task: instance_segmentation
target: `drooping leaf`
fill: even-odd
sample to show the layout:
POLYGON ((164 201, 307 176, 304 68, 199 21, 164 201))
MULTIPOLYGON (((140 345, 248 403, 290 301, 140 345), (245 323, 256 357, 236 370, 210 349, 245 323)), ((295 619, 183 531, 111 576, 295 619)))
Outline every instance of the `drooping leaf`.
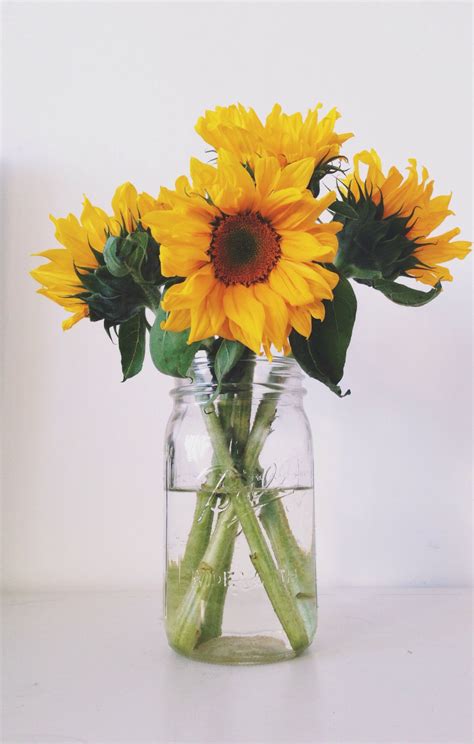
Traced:
POLYGON ((420 307, 430 302, 438 296, 442 290, 442 286, 439 281, 433 288, 428 291, 420 291, 394 281, 380 279, 376 279, 369 281, 359 279, 358 282, 371 287, 379 291, 396 304, 412 307, 420 307))
POLYGON ((123 381, 127 380, 139 373, 142 368, 145 354, 146 328, 146 321, 144 312, 139 312, 120 325, 118 335, 123 377, 123 381))
POLYGON ((214 359, 214 370, 218 383, 221 383, 224 379, 232 370, 239 361, 246 350, 246 347, 237 341, 232 341, 224 339, 221 343, 214 359))
POLYGON ((150 352, 153 362, 158 370, 163 373, 170 376, 184 378, 189 376, 189 371, 194 357, 201 345, 200 341, 188 345, 189 330, 178 332, 169 331, 161 329, 161 323, 166 320, 166 313, 160 306, 153 325, 150 332, 150 352))
POLYGON ((350 282, 342 276, 334 291, 334 301, 324 301, 326 312, 324 321, 313 319, 311 336, 307 339, 293 330, 290 336, 290 343, 294 357, 307 374, 323 383, 339 396, 343 396, 339 383, 343 375, 347 351, 351 338, 357 310, 357 301, 350 282))

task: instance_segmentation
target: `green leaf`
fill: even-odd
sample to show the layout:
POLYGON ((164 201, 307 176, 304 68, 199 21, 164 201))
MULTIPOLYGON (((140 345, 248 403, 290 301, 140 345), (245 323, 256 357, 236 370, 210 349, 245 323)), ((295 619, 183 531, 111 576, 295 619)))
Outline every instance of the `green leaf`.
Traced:
POLYGON ((140 312, 135 315, 124 322, 120 324, 118 335, 119 341, 119 348, 121 355, 121 360, 123 376, 124 381, 138 374, 142 369, 145 353, 146 325, 146 321, 144 312, 140 312))
POLYGON ((438 296, 442 290, 442 286, 439 281, 430 291, 423 292, 393 281, 381 279, 375 279, 371 281, 360 280, 356 279, 360 283, 365 284, 379 291, 396 304, 413 307, 420 307, 430 302, 438 296))
POLYGON ((342 276, 334 291, 334 298, 332 302, 325 301, 326 314, 323 322, 313 319, 311 336, 307 339, 294 331, 290 334, 290 343, 294 357, 307 374, 323 383, 339 396, 344 397, 338 384, 342 378, 343 374, 347 351, 351 338, 356 315, 357 305, 356 298, 351 285, 347 279, 342 276))
POLYGON ((184 378, 189 376, 189 371, 194 357, 201 345, 200 341, 188 345, 189 329, 181 332, 166 331, 161 328, 161 323, 166 320, 166 314, 161 306, 161 304, 150 332, 150 352, 153 362, 158 370, 163 373, 175 377, 184 378))
POLYGON ((225 377, 235 366, 239 361, 246 350, 246 347, 237 341, 232 341, 224 339, 220 345, 214 360, 214 370, 218 383, 221 383, 225 377))

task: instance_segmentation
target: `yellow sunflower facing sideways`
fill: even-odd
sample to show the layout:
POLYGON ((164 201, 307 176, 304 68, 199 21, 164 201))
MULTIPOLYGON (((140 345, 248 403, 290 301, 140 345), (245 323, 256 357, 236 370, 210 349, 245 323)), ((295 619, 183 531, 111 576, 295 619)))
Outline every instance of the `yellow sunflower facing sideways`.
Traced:
POLYGON ((77 322, 88 315, 88 306, 78 295, 85 291, 75 270, 98 268, 99 263, 91 248, 102 254, 108 235, 119 235, 122 231, 133 232, 142 213, 160 208, 158 202, 146 193, 138 195, 134 186, 127 182, 117 189, 112 200, 113 215, 109 216, 100 208, 91 204, 85 197, 80 219, 70 213, 66 218, 51 218, 56 228, 55 237, 63 247, 49 250, 36 254, 49 260, 47 263, 32 271, 31 276, 43 286, 37 292, 51 299, 66 309, 73 315, 62 322, 63 330, 71 328, 77 322))
POLYGON ((278 350, 288 350, 288 335, 292 328, 305 336, 311 335, 311 318, 323 319, 325 311, 323 300, 331 300, 339 275, 314 262, 331 262, 337 250, 338 223, 322 224, 315 221, 334 199, 333 193, 317 201, 305 188, 314 166, 314 158, 308 158, 284 167, 273 157, 261 157, 256 163, 253 177, 234 154, 220 151, 216 167, 191 160, 192 185, 183 177, 178 179, 175 192, 163 188, 160 196, 170 204, 170 210, 147 213, 144 222, 161 246, 161 267, 163 275, 183 277, 184 281, 169 288, 162 302, 163 308, 169 315, 163 327, 171 331, 190 329, 189 343, 215 336, 239 341, 258 354, 263 347, 269 355, 271 344, 278 350))
POLYGON ((338 134, 333 130, 340 115, 334 107, 324 117, 318 118, 322 103, 309 112, 305 118, 299 113, 289 115, 282 112, 281 105, 275 104, 264 125, 251 107, 247 109, 240 104, 227 107, 218 107, 212 111, 206 111, 196 124, 196 130, 201 137, 216 150, 224 149, 233 153, 242 161, 249 163, 253 168, 259 156, 268 155, 276 157, 282 166, 309 157, 314 158, 315 168, 339 156, 341 145, 353 135, 349 133, 338 134))
POLYGON ((469 253, 471 242, 453 239, 461 232, 458 227, 438 235, 430 235, 448 216, 454 214, 449 208, 451 195, 433 196, 434 181, 428 180, 429 176, 427 168, 422 168, 421 179, 418 173, 417 162, 413 159, 409 159, 408 176, 404 178, 398 169, 393 165, 385 176, 380 158, 374 149, 360 153, 354 157, 354 170, 345 180, 345 184, 349 187, 356 204, 370 197, 371 201, 381 209, 381 218, 386 222, 391 218, 405 218, 406 227, 401 235, 391 234, 392 243, 397 236, 405 241, 405 256, 401 255, 401 267, 405 258, 407 267, 404 273, 428 285, 434 286, 440 281, 452 281, 452 275, 446 267, 440 265, 455 258, 462 259, 469 253), (361 171, 361 165, 364 166, 365 176, 361 171))

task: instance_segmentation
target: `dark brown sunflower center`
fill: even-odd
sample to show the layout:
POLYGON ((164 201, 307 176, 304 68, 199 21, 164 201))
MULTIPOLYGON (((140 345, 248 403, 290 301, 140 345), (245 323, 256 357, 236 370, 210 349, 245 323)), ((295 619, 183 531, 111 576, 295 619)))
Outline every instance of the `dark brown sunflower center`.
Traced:
POLYGON ((228 215, 218 218, 215 222, 209 253, 214 267, 215 276, 226 285, 242 284, 249 286, 255 283, 265 281, 281 256, 280 237, 270 224, 259 213, 243 213, 235 215, 228 215))

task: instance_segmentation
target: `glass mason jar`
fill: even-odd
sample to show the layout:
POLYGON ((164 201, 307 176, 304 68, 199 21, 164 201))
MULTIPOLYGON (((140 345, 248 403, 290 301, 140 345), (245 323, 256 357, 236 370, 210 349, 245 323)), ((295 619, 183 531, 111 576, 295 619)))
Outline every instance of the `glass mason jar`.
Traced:
POLYGON ((311 431, 303 407, 302 375, 296 362, 290 357, 275 357, 272 362, 252 356, 242 359, 219 388, 205 353, 200 351, 193 364, 194 380, 179 380, 173 391, 174 406, 168 425, 166 443, 166 554, 165 617, 169 643, 178 653, 207 662, 235 664, 265 663, 292 658, 306 649, 315 637, 317 608, 314 529, 313 464, 311 431))

